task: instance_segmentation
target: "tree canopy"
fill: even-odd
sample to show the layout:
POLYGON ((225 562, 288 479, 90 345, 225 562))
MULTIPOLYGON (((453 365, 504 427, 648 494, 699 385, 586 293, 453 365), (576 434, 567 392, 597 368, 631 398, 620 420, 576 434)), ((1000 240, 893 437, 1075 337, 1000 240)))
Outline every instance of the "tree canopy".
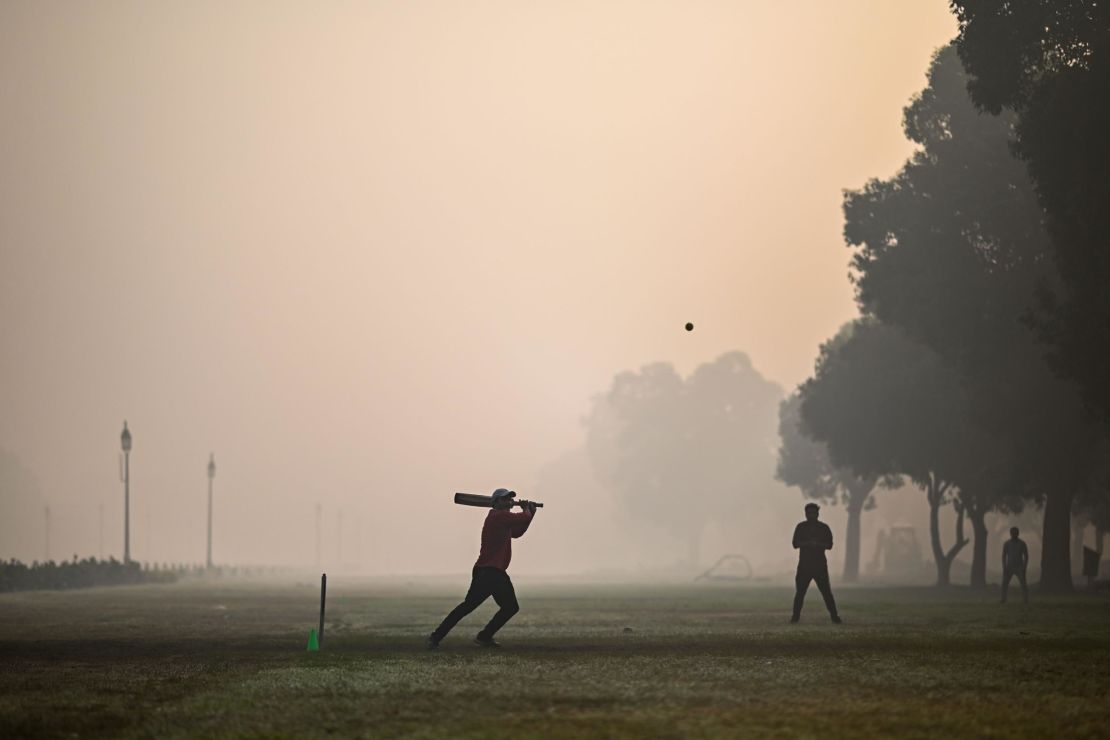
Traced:
POLYGON ((1052 237, 1051 252, 1062 282, 1058 290, 1044 292, 1045 319, 1040 323, 1045 336, 1054 345, 1054 366, 1079 382, 1089 410, 1105 424, 1110 419, 1110 321, 1110 207, 1110 82, 1110 4, 1097 0, 951 0, 959 23, 958 51, 969 76, 968 89, 976 103, 989 112, 1015 120, 1015 151, 1027 164, 1052 237))
POLYGON ((732 352, 699 367, 685 380, 669 364, 659 363, 616 375, 608 392, 596 397, 587 421, 587 447, 600 481, 615 491, 628 516, 666 525, 687 544, 690 562, 696 565, 700 539, 706 524, 724 512, 735 514, 743 512, 744 492, 755 481, 772 480, 775 462, 775 418, 782 393, 780 387, 760 376, 744 353, 732 352))
POLYGON ((930 535, 940 584, 948 584, 950 563, 966 542, 963 534, 964 500, 955 500, 957 511, 956 543, 946 551, 941 545, 938 511, 951 498, 956 482, 983 463, 968 417, 966 397, 959 377, 936 353, 898 329, 867 317, 856 322, 845 339, 824 344, 813 376, 800 387, 801 418, 814 437, 827 443, 832 464, 849 468, 858 476, 905 474, 926 491, 930 512, 930 535))
MULTIPOLYGON (((995 459, 988 475, 970 468, 960 472, 961 494, 979 534, 987 536, 980 517, 993 507, 1016 508, 1022 496, 1038 500, 1050 497, 1042 559, 1043 584, 1055 588, 1069 588, 1067 521, 1071 500, 1089 474, 1100 431, 1084 421, 1078 386, 1051 373, 1046 352, 1028 323, 1038 291, 1059 284, 1042 211, 1023 163, 1012 155, 1015 118, 1011 111, 992 116, 978 111, 966 92, 968 79, 952 46, 937 52, 928 74, 929 86, 905 108, 904 130, 921 147, 893 179, 873 182, 845 196, 846 240, 856 250, 853 262, 861 309, 924 343, 958 374, 965 392, 970 436, 985 459, 995 459)), ((984 582, 983 546, 977 543, 974 580, 984 582)))

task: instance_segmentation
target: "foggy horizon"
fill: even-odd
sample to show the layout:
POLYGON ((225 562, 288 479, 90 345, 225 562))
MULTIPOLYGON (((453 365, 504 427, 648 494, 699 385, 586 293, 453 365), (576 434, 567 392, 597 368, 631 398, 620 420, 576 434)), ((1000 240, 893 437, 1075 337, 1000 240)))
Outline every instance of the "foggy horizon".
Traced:
MULTIPOLYGON (((620 373, 668 362, 684 377, 729 352, 744 352, 760 376, 789 394, 812 370, 818 347, 856 314, 843 239, 842 191, 895 172, 914 148, 901 129, 901 110, 924 85, 929 57, 957 33, 946 1, 914 3, 610 3, 528 6, 505 2, 298 6, 233 3, 74 5, 14 2, 0 6, 0 139, 6 166, 0 172, 0 449, 35 479, 39 496, 13 496, 0 558, 43 559, 43 507, 51 506, 51 558, 122 555, 123 487, 118 475, 122 422, 131 429, 131 547, 134 560, 203 563, 208 456, 215 454, 215 562, 314 567, 316 504, 323 506, 323 562, 371 573, 456 573, 476 555, 479 510, 453 506, 451 493, 509 487, 546 503, 513 566, 524 574, 671 566, 684 552, 668 541, 640 551, 613 529, 621 515, 602 489, 558 490, 549 466, 560 460, 579 471, 589 405, 620 373), (343 510, 342 555, 337 554, 338 511, 343 510), (795 55, 776 52, 788 35, 795 55)), ((704 567, 730 551, 745 554, 768 573, 795 558, 788 537, 806 499, 770 478, 752 482, 748 495, 765 492, 759 517, 705 531, 699 557, 704 567)), ((865 562, 874 525, 926 509, 919 492, 905 492, 902 508, 883 499, 863 520, 865 562)), ((821 512, 841 538, 840 507, 821 512)))

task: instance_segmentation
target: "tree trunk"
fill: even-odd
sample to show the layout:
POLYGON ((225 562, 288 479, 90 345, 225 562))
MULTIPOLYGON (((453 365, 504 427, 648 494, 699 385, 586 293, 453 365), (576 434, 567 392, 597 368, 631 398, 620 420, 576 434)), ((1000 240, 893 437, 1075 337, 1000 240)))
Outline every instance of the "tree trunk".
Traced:
POLYGON ((927 496, 930 509, 929 525, 930 529, 930 540, 937 571, 937 586, 947 586, 949 582, 949 567, 945 559, 940 537, 939 526, 939 510, 943 496, 943 489, 933 476, 929 477, 927 491, 927 496))
POLYGON ((963 534, 964 512, 964 506, 957 500, 954 504, 957 513, 956 528, 956 542, 946 553, 943 549, 939 529, 939 511, 949 484, 939 481, 934 474, 930 474, 928 481, 927 493, 930 510, 930 539, 937 570, 937 587, 944 587, 950 585, 950 571, 952 562, 958 553, 967 542, 963 534))
POLYGON ((970 586, 974 589, 986 589, 986 576, 988 531, 985 521, 985 513, 979 510, 979 507, 967 507, 967 514, 972 524, 973 534, 973 557, 971 569, 970 586))
POLYGON ((1040 590, 1046 592, 1053 593, 1070 592, 1073 588, 1070 560, 1071 518, 1071 504, 1073 496, 1072 492, 1053 491, 1047 496, 1044 511, 1042 543, 1040 590))
POLYGON ((858 582, 859 570, 860 536, 861 514, 866 495, 862 501, 856 502, 855 497, 850 499, 848 507, 848 518, 845 542, 845 556, 843 578, 845 582, 858 582))
POLYGON ((1084 542, 1083 544, 1084 532, 1089 519, 1083 516, 1073 516, 1071 520, 1070 547, 1070 564, 1072 571, 1073 578, 1077 575, 1081 574, 1082 569, 1084 542))
POLYGON ((946 587, 950 585, 950 578, 951 560, 943 557, 937 563, 937 581, 936 586, 941 587, 946 587))

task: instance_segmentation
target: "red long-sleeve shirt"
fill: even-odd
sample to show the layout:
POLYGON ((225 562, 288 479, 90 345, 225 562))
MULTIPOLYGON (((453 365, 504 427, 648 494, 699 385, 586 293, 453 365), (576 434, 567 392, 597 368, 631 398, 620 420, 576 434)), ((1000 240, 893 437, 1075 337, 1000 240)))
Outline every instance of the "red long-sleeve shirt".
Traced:
POLYGON ((492 509, 486 517, 482 531, 480 553, 474 567, 493 567, 504 571, 508 568, 511 558, 511 539, 519 537, 528 529, 534 514, 527 510, 514 514, 507 510, 492 509))

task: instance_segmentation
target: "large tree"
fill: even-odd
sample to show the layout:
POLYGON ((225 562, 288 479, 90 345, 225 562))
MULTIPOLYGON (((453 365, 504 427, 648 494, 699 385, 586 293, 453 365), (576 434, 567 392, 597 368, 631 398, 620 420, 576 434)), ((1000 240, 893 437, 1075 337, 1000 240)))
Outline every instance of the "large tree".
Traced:
POLYGON ((800 417, 801 398, 796 392, 780 403, 779 420, 779 433, 781 441, 775 478, 790 486, 799 488, 805 497, 833 504, 843 503, 848 513, 845 543, 843 578, 846 582, 858 581, 862 512, 874 506, 873 492, 879 479, 878 475, 857 476, 850 468, 833 466, 828 454, 827 446, 811 437, 800 417))
POLYGON ((930 511, 930 541, 937 570, 937 585, 949 585, 951 563, 968 541, 964 534, 965 500, 955 496, 955 479, 975 461, 977 451, 970 444, 966 397, 959 378, 937 354, 899 330, 867 317, 856 322, 845 340, 824 344, 813 376, 799 387, 801 419, 814 438, 826 442, 832 464, 849 468, 859 477, 905 474, 925 491, 930 511), (943 546, 939 525, 940 509, 951 501, 956 512, 955 541, 948 549, 943 546))
POLYGON ((975 102, 989 112, 1016 120, 1014 150, 1027 163, 1052 236, 1052 252, 1062 280, 1059 289, 1046 293, 1049 317, 1042 327, 1056 349, 1056 367, 1080 382, 1088 408, 1104 423, 1110 424, 1110 305, 1110 188, 1110 33, 1110 4, 1102 0, 951 0, 959 22, 958 51, 969 76, 968 88, 975 102))
POLYGON ((685 380, 667 363, 658 363, 616 376, 609 391, 596 397, 587 424, 587 448, 600 481, 615 491, 627 514, 661 525, 686 544, 690 565, 698 565, 700 543, 706 524, 724 515, 739 516, 743 513, 744 492, 756 481, 770 481, 773 477, 776 412, 783 393, 777 385, 760 376, 744 353, 732 352, 699 367, 685 380))
POLYGON ((1070 504, 1090 471, 1091 453, 1100 431, 1084 421, 1077 386, 1052 374, 1042 347, 1026 322, 1039 287, 1058 284, 1042 214, 1024 164, 1011 154, 1015 116, 1007 112, 992 117, 977 110, 966 93, 967 78, 952 46, 938 52, 930 68, 927 87, 905 110, 904 129, 920 149, 892 179, 870 181, 862 190, 845 194, 846 240, 856 251, 853 262, 861 309, 926 344, 961 375, 978 445, 995 464, 963 471, 961 491, 977 537, 972 573, 975 586, 985 582, 985 513, 993 507, 1014 508, 1022 496, 1045 503, 1042 586, 1050 591, 1070 588, 1068 535, 1070 504))

